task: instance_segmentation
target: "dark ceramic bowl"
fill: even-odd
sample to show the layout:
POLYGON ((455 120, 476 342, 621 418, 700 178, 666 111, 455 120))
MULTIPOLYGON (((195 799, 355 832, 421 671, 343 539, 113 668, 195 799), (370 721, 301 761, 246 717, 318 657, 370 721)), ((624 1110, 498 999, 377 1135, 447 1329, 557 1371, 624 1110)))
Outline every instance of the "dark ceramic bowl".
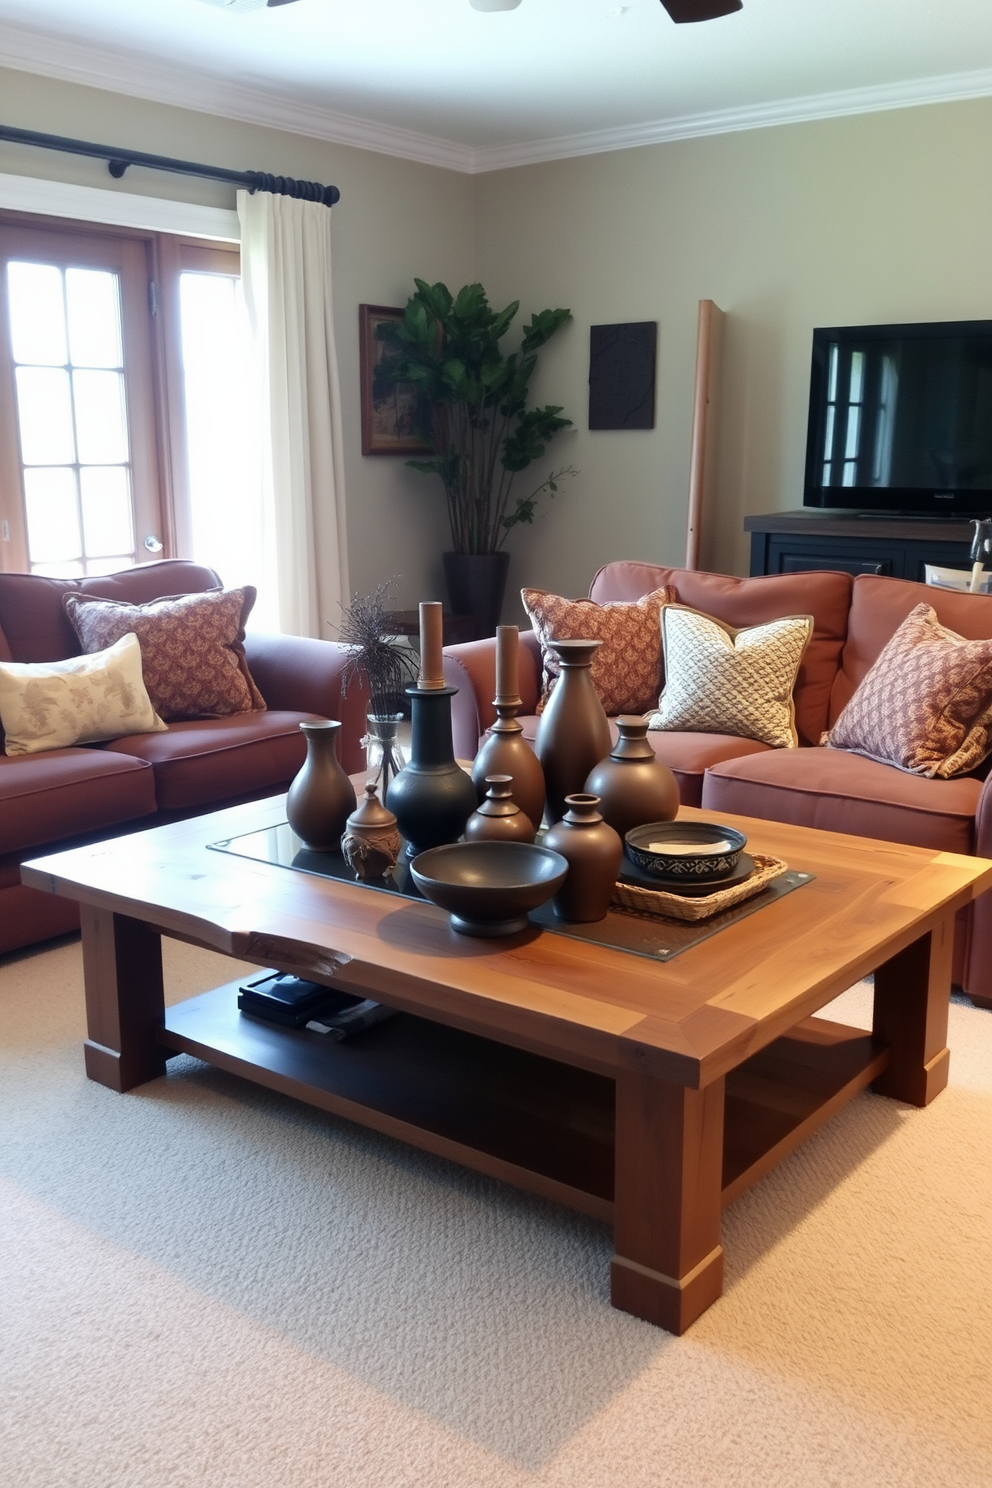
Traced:
POLYGON ((437 846, 415 856, 409 870, 422 895, 450 913, 452 928, 466 935, 493 937, 513 934, 528 927, 528 913, 552 897, 564 880, 569 866, 560 854, 540 846, 524 842, 472 841, 437 846))
POLYGON ((625 852, 634 864, 657 879, 675 882, 715 882, 733 873, 747 841, 746 836, 733 828, 712 823, 667 821, 641 825, 630 830, 625 837, 625 852))

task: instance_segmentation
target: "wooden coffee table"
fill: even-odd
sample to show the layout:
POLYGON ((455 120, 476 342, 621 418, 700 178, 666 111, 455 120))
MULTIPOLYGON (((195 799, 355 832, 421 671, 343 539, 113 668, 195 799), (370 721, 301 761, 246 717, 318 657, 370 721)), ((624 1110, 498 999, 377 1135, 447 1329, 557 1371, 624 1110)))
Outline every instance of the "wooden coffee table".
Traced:
POLYGON ((665 963, 536 929, 502 941, 467 939, 450 930, 445 913, 428 904, 209 850, 208 844, 285 820, 281 797, 35 860, 22 869, 26 884, 80 901, 88 1027, 85 1057, 89 1077, 121 1092, 164 1073, 167 1057, 182 1052, 613 1223, 613 1305, 680 1333, 722 1292, 720 1211, 864 1087, 920 1106, 930 1102, 948 1080, 947 1026, 954 913, 992 884, 992 861, 741 818, 724 818, 747 833, 752 847, 814 874, 816 879, 665 963), (272 1027, 237 1012, 236 982, 165 1009, 160 935, 378 998, 405 1013, 352 1043, 336 1044, 320 1033, 272 1027), (875 973, 873 1033, 809 1016, 871 971, 875 973))

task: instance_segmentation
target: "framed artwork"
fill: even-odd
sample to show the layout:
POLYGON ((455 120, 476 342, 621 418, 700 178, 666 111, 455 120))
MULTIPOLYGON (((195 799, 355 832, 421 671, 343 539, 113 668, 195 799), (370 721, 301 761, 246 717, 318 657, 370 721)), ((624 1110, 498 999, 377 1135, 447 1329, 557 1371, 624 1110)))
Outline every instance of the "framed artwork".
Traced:
POLYGON ((377 370, 387 345, 376 336, 376 327, 385 321, 400 322, 405 314, 402 308, 363 304, 359 306, 360 330, 361 426, 363 455, 400 455, 411 456, 433 453, 433 446, 429 436, 430 412, 426 398, 409 384, 399 384, 386 388, 377 382, 377 370))
POLYGON ((652 429, 655 422, 655 376, 657 329, 656 321, 592 326, 590 336, 589 429, 652 429))

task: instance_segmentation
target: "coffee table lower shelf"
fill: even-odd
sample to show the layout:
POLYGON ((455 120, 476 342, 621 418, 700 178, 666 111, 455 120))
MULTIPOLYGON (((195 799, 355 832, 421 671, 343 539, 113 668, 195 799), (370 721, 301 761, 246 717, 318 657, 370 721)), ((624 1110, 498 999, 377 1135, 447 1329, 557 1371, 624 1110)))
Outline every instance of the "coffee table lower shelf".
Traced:
MULTIPOLYGON (((405 1013, 353 1041, 340 1044, 317 1032, 282 1028, 242 1015, 237 1007, 237 981, 168 1008, 157 1041, 172 1054, 186 1053, 245 1078, 608 1222, 613 1219, 615 1088, 614 1079, 405 1013)), ((883 1072, 889 1051, 863 1031, 811 1017, 727 1074, 723 1147, 722 1204, 727 1205, 883 1072)))

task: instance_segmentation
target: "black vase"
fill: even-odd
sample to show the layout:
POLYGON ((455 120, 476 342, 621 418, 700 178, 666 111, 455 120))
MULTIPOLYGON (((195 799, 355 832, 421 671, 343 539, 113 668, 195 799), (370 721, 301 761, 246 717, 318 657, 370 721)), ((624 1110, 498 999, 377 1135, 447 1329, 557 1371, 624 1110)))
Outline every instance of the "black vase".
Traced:
POLYGON ((386 807, 395 814, 400 831, 407 844, 407 854, 412 856, 429 848, 458 841, 477 804, 476 789, 470 776, 454 761, 451 726, 451 699, 458 689, 449 687, 430 689, 411 687, 405 690, 411 701, 412 721, 410 761, 389 783, 385 800, 386 807))
POLYGON ((457 615, 471 615, 475 623, 475 638, 480 639, 494 635, 501 616, 509 563, 509 553, 503 552, 482 554, 442 553, 445 580, 452 612, 457 615))

